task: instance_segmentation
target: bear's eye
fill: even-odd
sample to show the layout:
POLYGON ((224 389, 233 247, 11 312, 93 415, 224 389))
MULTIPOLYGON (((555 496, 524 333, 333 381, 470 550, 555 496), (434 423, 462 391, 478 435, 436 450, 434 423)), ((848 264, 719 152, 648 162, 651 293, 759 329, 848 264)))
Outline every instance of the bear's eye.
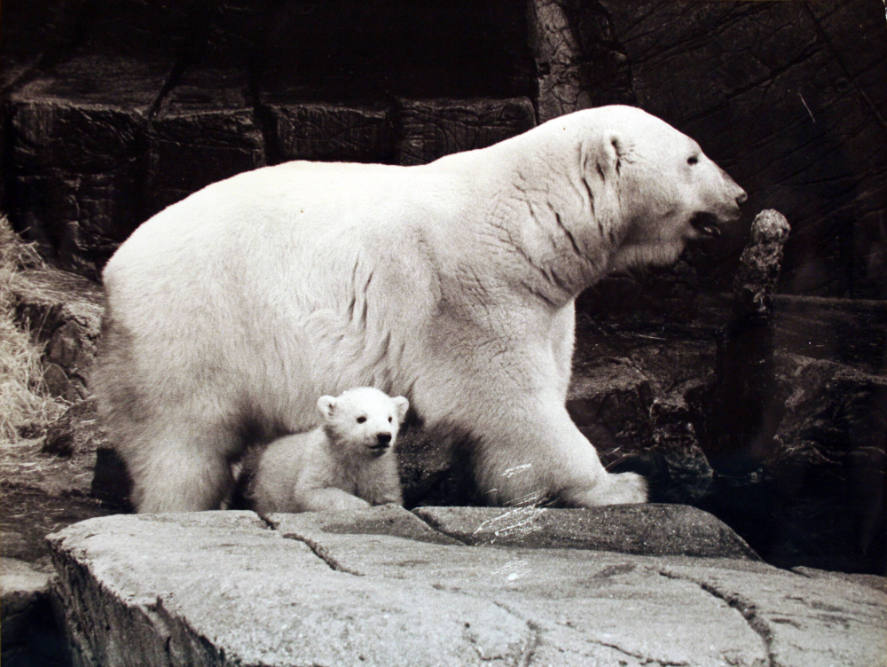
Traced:
POLYGON ((393 418, 394 417, 390 416, 388 418, 388 423, 392 423, 393 422, 393 418))
POLYGON ((693 155, 695 156, 690 156, 687 160, 687 164, 690 165, 694 165, 698 163, 698 156, 693 155))
POLYGON ((366 422, 367 418, 364 416, 360 416, 356 418, 357 423, 359 423, 361 424, 366 422))

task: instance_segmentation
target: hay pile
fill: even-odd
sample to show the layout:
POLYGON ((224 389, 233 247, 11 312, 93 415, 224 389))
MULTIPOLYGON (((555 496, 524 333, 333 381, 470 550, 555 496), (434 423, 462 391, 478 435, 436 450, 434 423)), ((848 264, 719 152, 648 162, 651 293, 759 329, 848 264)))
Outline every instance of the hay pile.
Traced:
POLYGON ((32 244, 23 242, 4 216, 0 216, 0 446, 42 433, 43 427, 58 417, 67 406, 64 402, 51 396, 46 388, 40 362, 44 345, 35 342, 27 331, 16 321, 15 310, 14 287, 23 270, 43 267, 44 262, 32 244))

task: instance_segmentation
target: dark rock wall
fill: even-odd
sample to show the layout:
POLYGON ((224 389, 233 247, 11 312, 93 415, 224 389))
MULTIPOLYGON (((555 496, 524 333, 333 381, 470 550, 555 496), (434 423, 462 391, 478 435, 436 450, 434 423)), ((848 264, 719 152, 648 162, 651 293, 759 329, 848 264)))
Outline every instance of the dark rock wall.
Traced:
MULTIPOLYGON (((482 146, 573 109, 613 102, 637 103, 690 134, 750 192, 750 211, 771 207, 784 212, 795 230, 787 246, 781 291, 830 296, 884 298, 887 285, 885 106, 887 95, 887 32, 883 4, 877 0, 794 2, 516 0, 340 1, 202 0, 51 0, 41 3, 6 0, 0 21, 0 87, 2 91, 2 203, 19 229, 27 229, 60 264, 95 278, 112 249, 144 218, 199 187, 243 170, 294 158, 418 163, 452 151, 482 146)), ((748 231, 738 225, 725 241, 689 254, 691 267, 654 276, 651 284, 726 289, 748 231)), ((619 287, 599 294, 612 302, 623 301, 619 287)))
POLYGON ((26 230, 59 265, 94 278, 115 248, 143 219, 207 184, 248 169, 292 159, 350 160, 416 164, 453 152, 487 145, 535 126, 533 59, 530 51, 525 3, 517 0, 424 2, 272 2, 89 0, 35 3, 13 0, 2 6, 2 204, 19 230, 26 230))
MULTIPOLYGON (((885 206, 887 202, 887 122, 887 25, 883 3, 871 0, 800 2, 674 2, 602 0, 631 67, 632 86, 638 104, 698 139, 706 151, 749 191, 749 211, 771 208, 784 212, 792 226, 781 286, 784 291, 817 295, 883 298, 887 293, 887 259, 885 255, 885 206)), ((728 243, 700 258, 706 273, 726 287, 746 230, 737 229, 728 243)))

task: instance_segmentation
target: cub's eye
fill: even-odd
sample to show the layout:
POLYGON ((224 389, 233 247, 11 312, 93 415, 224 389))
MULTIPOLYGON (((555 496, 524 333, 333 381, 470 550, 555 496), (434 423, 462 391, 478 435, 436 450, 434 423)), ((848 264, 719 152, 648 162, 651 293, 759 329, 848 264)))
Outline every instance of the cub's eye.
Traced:
POLYGON ((698 163, 698 157, 696 156, 690 156, 687 160, 687 164, 690 165, 694 165, 698 163))
POLYGON ((393 422, 393 418, 394 417, 390 416, 388 418, 388 423, 392 423, 393 422))
POLYGON ((365 416, 360 416, 356 418, 357 423, 365 423, 367 419, 365 416))

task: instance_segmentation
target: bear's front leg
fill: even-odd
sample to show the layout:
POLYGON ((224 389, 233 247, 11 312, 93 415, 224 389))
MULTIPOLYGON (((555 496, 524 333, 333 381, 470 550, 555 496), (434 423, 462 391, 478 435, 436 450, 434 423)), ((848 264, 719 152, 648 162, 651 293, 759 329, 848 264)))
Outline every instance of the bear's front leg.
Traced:
POLYGON ((501 405, 477 416, 471 431, 478 437, 478 448, 474 473, 480 494, 489 504, 528 505, 552 501, 575 507, 590 507, 603 505, 647 502, 647 485, 644 478, 634 473, 611 474, 605 470, 594 447, 576 427, 564 406, 553 396, 548 399, 537 395, 530 400, 501 405))
POLYGON ((592 487, 575 486, 564 490, 559 494, 562 501, 569 506, 582 507, 591 507, 605 505, 639 503, 645 503, 648 498, 648 485, 646 479, 640 475, 632 472, 618 473, 605 473, 592 487))
POLYGON ((301 490, 294 495, 294 501, 296 505, 296 511, 354 510, 369 507, 369 503, 361 498, 334 487, 326 487, 301 490))

